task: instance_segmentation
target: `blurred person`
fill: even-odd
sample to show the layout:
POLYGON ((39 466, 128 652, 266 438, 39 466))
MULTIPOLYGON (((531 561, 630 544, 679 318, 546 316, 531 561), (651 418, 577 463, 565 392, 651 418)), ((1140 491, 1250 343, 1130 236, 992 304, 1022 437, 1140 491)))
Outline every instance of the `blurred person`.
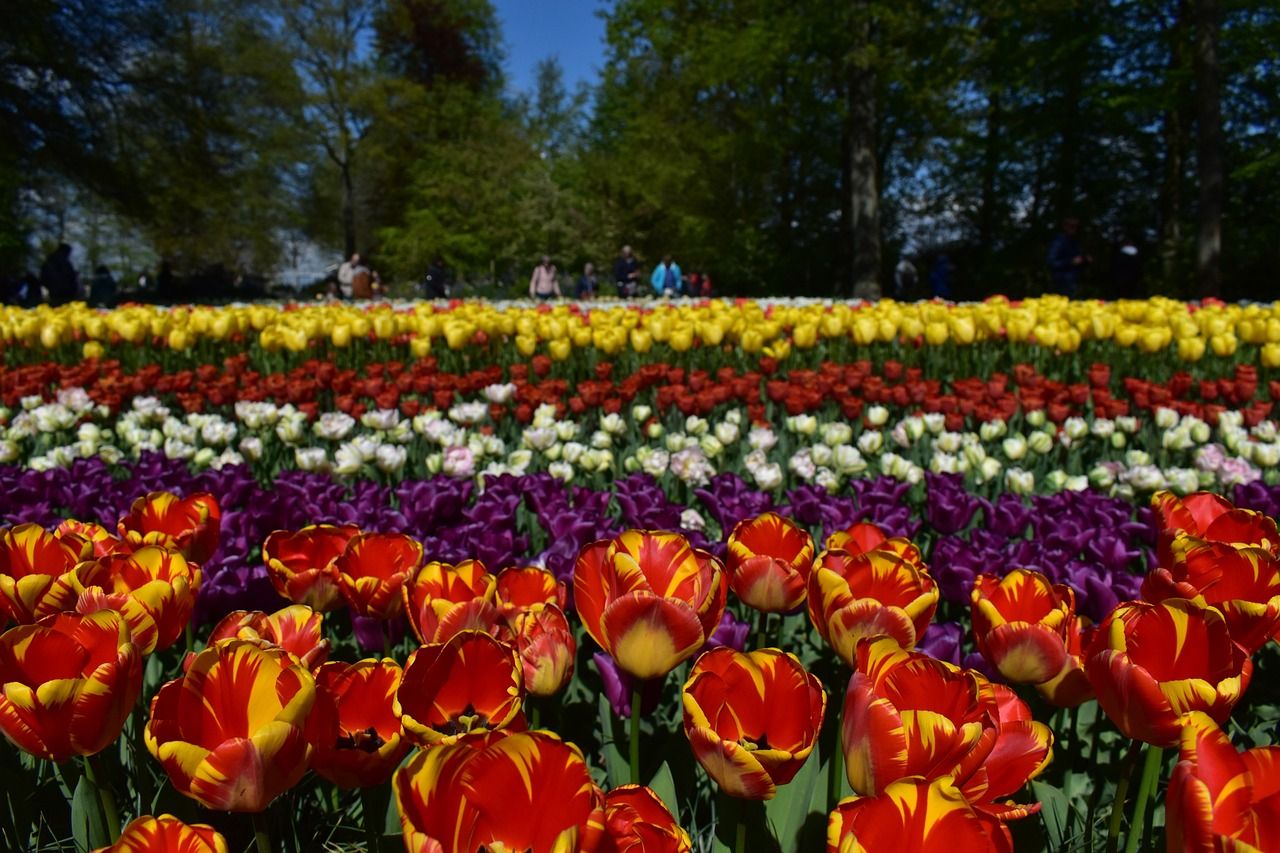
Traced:
POLYGON ((442 299, 447 298, 451 283, 451 275, 441 256, 436 255, 429 267, 421 283, 422 290, 425 297, 429 299, 442 299))
POLYGON ((682 275, 679 265, 675 263, 671 255, 667 254, 663 258, 662 262, 654 268, 650 282, 656 296, 663 296, 668 298, 679 295, 682 284, 682 275))
POLYGON ((620 297, 626 298, 635 296, 640 274, 637 261, 629 245, 624 245, 621 250, 621 254, 615 261, 613 269, 615 283, 620 297))
POLYGON ((590 300, 595 298, 597 290, 598 284, 594 266, 591 262, 585 264, 582 276, 578 280, 575 291, 576 298, 580 300, 590 300))
POLYGON ((353 253, 350 257, 341 264, 338 270, 337 277, 340 291, 345 298, 351 298, 353 289, 353 281, 356 267, 360 266, 361 260, 359 253, 353 253))
POLYGON ((952 282, 954 271, 951 261, 948 255, 944 253, 937 256, 930 271, 930 284, 932 292, 934 298, 948 300, 952 299, 952 282))
POLYGON ((106 266, 100 264, 95 269, 90 282, 89 299, 89 305, 95 307, 103 307, 107 308, 114 307, 117 297, 118 286, 116 281, 106 266))
POLYGON ((1062 221, 1061 229, 1050 245, 1047 258, 1053 292, 1074 298, 1078 291, 1080 282, 1085 268, 1092 261, 1091 257, 1083 253, 1078 236, 1080 221, 1072 216, 1062 221))
POLYGON ((80 284, 78 274, 71 261, 72 249, 70 245, 64 242, 59 244, 47 257, 40 270, 40 283, 46 292, 49 305, 61 305, 80 298, 80 284))
POLYGON ((903 255, 894 270, 894 298, 900 300, 904 299, 915 290, 918 280, 918 271, 907 255, 903 255))
POLYGON ((558 279, 557 269, 548 255, 543 255, 539 264, 532 273, 529 285, 529 298, 547 301, 561 296, 558 279))
POLYGON ((1144 290, 1143 283, 1143 259, 1135 242, 1130 236, 1124 235, 1117 246, 1112 258, 1110 275, 1115 297, 1122 299, 1132 299, 1141 298, 1144 290))
POLYGON ((373 281, 371 269, 361 262, 358 255, 354 257, 356 262, 351 271, 351 297, 356 300, 367 300, 373 298, 373 281))

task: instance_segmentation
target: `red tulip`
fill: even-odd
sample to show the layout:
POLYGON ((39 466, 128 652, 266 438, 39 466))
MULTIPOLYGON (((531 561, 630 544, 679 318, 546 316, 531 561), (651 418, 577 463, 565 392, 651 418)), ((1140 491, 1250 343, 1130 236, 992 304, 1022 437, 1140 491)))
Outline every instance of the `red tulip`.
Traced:
POLYGON ((1155 512, 1159 534, 1157 544, 1158 565, 1169 566, 1173 561, 1171 547, 1173 540, 1180 534, 1207 541, 1227 543, 1239 547, 1257 547, 1274 554, 1280 551, 1280 535, 1273 520, 1259 512, 1237 508, 1225 499, 1206 492, 1196 493, 1180 498, 1166 490, 1152 496, 1152 507, 1155 512))
POLYGON ((187 559, 198 564, 204 564, 216 551, 219 539, 221 512, 215 497, 207 493, 196 493, 183 498, 169 492, 153 492, 134 500, 130 511, 118 523, 119 535, 133 550, 148 544, 179 550, 187 559))
POLYGON ((405 583, 402 592, 404 608, 414 632, 422 643, 444 643, 461 631, 470 629, 501 634, 502 616, 496 605, 496 580, 478 560, 466 560, 454 565, 430 561, 405 583))
POLYGON ((524 729, 523 700, 523 668, 514 648, 482 632, 468 630, 455 635, 446 643, 424 645, 410 656, 392 707, 410 739, 422 746, 454 742, 469 733, 501 728, 524 729))
POLYGON ((182 636, 191 616, 202 575, 198 566, 189 562, 178 552, 154 546, 144 546, 131 553, 110 555, 79 564, 73 572, 73 584, 79 593, 77 611, 84 613, 111 608, 123 614, 129 623, 134 641, 144 655, 169 648, 182 636))
POLYGON ((554 605, 564 610, 567 599, 567 591, 564 583, 557 580, 551 572, 537 567, 507 568, 497 576, 495 594, 496 603, 504 618, 512 622, 519 613, 540 608, 545 605, 554 605))
POLYGON ((595 853, 691 853, 692 847, 690 837, 679 825, 666 806, 652 789, 638 785, 625 785, 607 792, 604 801, 604 821, 605 837, 595 853))
POLYGON ((842 801, 828 818, 827 853, 863 853, 867 851, 899 851, 909 853, 1013 853, 1012 839, 1008 829, 999 819, 975 809, 955 786, 952 779, 946 776, 929 781, 909 779, 892 783, 879 796, 850 798, 842 801))
POLYGON ((91 555, 92 545, 76 536, 57 537, 35 524, 24 524, 10 528, 0 528, 0 606, 4 607, 0 617, 5 616, 19 623, 30 623, 51 614, 74 609, 78 593, 69 576, 77 564, 91 555))
POLYGON ((419 752, 394 775, 394 792, 408 853, 474 853, 478 851, 595 851, 603 838, 603 799, 578 748, 545 731, 518 733, 497 731, 476 735, 419 752))
POLYGON ((294 604, 268 614, 261 611, 233 611, 221 619, 210 634, 209 644, 232 638, 253 642, 265 648, 280 648, 295 661, 309 670, 314 670, 326 660, 330 651, 330 643, 323 635, 323 615, 304 605, 294 604))
POLYGON ((227 853, 228 847, 224 837, 210 826, 203 824, 189 825, 168 814, 157 817, 145 816, 135 819, 124 828, 119 839, 112 845, 98 849, 93 853, 227 853))
POLYGON ((405 534, 385 533, 363 533, 351 539, 343 552, 333 563, 339 574, 339 586, 349 606, 358 615, 386 620, 400 614, 403 608, 402 587, 421 565, 423 554, 422 545, 405 534))
POLYGON ((1117 606, 1099 626, 1085 660, 1086 673, 1102 708, 1125 736, 1163 747, 1177 743, 1181 731, 1180 717, 1192 711, 1202 711, 1218 722, 1225 720, 1243 692, 1252 669, 1245 654, 1232 640, 1226 622, 1220 612, 1184 599, 1170 599, 1160 603, 1127 602, 1117 606))
POLYGON ((1074 593, 1069 587, 1053 584, 1039 572, 1016 568, 1002 579, 987 574, 979 575, 972 590, 971 618, 975 640, 980 652, 1008 681, 1017 684, 1038 684, 1048 681, 1060 673, 1068 661, 1067 634, 1074 617, 1074 593))
POLYGON ((720 562, 705 552, 695 551, 680 534, 630 530, 612 540, 590 544, 580 554, 575 567, 575 605, 587 631, 627 674, 642 680, 662 677, 697 652, 716 629, 724 610, 727 594, 726 578, 720 562))
POLYGON ((791 612, 804 603, 806 588, 815 553, 812 536, 792 521, 775 513, 769 512, 737 524, 727 540, 726 568, 730 575, 730 585, 737 596, 750 607, 765 613, 791 612))
POLYGON ((57 614, 35 624, 15 627, 0 635, 0 728, 12 743, 35 757, 60 762, 74 756, 97 754, 117 739, 137 700, 142 684, 141 652, 132 641, 126 619, 115 611, 103 611, 87 615, 57 614))
POLYGON ((855 555, 875 550, 891 551, 916 564, 922 564, 922 559, 919 549, 908 540, 900 537, 890 537, 877 525, 871 522, 857 522, 846 529, 832 533, 825 542, 825 550, 830 551, 843 550, 855 555))
POLYGON ((565 686, 572 677, 577 646, 569 622, 561 609, 552 603, 540 608, 519 613, 511 624, 514 644, 520 658, 523 669, 523 680, 526 691, 532 696, 552 696, 565 686))
POLYGON ((281 596, 296 603, 306 605, 319 612, 327 612, 342 606, 342 595, 339 583, 339 573, 334 564, 352 538, 359 534, 359 528, 352 526, 311 525, 296 532, 276 531, 268 536, 262 547, 263 558, 273 585, 281 596))
POLYGON ((343 788, 368 787, 384 784, 409 750, 409 744, 402 736, 401 725, 393 710, 393 702, 401 681, 402 672, 398 663, 388 657, 382 660, 368 659, 352 664, 334 662, 322 665, 316 673, 317 699, 307 726, 308 738, 313 746, 311 765, 318 775, 343 788))
POLYGON ((1087 618, 1076 615, 1068 625, 1066 642, 1067 656, 1062 669, 1051 679, 1035 686, 1044 698, 1056 707, 1075 707, 1095 697, 1084 669, 1084 651, 1090 647, 1096 627, 1090 624, 1087 618))

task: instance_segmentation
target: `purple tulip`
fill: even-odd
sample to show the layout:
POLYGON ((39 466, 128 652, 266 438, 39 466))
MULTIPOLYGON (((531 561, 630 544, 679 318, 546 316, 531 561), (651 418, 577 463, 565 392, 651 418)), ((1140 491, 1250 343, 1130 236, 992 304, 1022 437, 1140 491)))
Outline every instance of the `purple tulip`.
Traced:
MULTIPOLYGON (((630 717, 632 696, 635 679, 617 667, 612 658, 602 652, 593 653, 593 661, 603 683, 605 694, 615 714, 625 719, 630 717)), ((651 714, 658 706, 662 693, 663 679, 652 679, 641 683, 641 714, 651 714)))

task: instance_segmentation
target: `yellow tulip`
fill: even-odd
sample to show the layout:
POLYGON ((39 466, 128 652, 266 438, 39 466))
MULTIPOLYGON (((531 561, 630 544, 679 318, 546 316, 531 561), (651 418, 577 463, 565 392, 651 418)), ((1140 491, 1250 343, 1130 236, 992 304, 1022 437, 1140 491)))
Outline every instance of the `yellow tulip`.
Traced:
POLYGON ((694 331, 692 326, 686 325, 681 325, 671 330, 668 342, 670 347, 677 352, 687 352, 693 347, 694 339, 694 331))
POLYGON ((1280 367, 1280 342, 1268 342, 1261 347, 1260 355, 1260 359, 1263 366, 1269 368, 1275 368, 1280 367))
POLYGON ((99 359, 103 357, 105 350, 103 344, 95 340, 84 342, 82 349, 84 359, 99 359))
POLYGON ((572 352, 572 347, 570 341, 565 338, 558 338, 548 342, 548 351, 552 359, 558 361, 563 361, 569 358, 572 352))
POLYGON ((330 338, 333 346, 340 348, 346 348, 350 343, 352 338, 351 329, 348 325, 335 325, 331 331, 330 338))
POLYGON ((649 352, 652 347, 653 339, 649 332, 639 328, 633 328, 630 333, 630 342, 632 350, 641 354, 649 352))
POLYGON ((802 349, 809 349, 817 345, 818 331, 817 326, 811 323, 804 323, 793 328, 793 341, 795 346, 802 349))
POLYGON ((924 336, 927 343, 932 346, 937 346, 943 344, 948 340, 949 334, 946 322, 928 322, 924 328, 924 336))
POLYGON ((522 357, 529 358, 537 351, 538 341, 535 336, 531 335, 520 334, 515 337, 515 342, 517 350, 522 357))
POLYGON ((1177 340, 1177 350, 1178 356, 1181 360, 1189 362, 1195 362, 1200 360, 1204 355, 1206 348, 1205 338, 1200 337, 1184 337, 1177 340))
POLYGON ((1238 340, 1235 335, 1229 332, 1213 335, 1210 339, 1210 345, 1215 355, 1222 357, 1231 356, 1235 354, 1238 344, 1238 340))

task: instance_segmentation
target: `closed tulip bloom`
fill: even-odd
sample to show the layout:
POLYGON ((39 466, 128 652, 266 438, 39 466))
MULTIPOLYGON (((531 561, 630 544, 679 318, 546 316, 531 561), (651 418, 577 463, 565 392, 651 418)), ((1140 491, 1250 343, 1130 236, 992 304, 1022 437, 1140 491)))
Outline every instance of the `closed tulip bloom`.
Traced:
POLYGON ((631 530, 609 541, 593 543, 582 550, 575 566, 575 606, 587 632, 629 675, 644 680, 661 677, 695 654, 718 627, 727 599, 727 580, 721 563, 710 555, 692 548, 683 536, 673 533, 631 530))
POLYGON ((1238 508, 1222 497, 1206 492, 1195 493, 1181 498, 1168 491, 1161 491, 1152 496, 1152 505, 1158 530, 1157 549, 1158 565, 1168 567, 1173 561, 1172 542, 1180 534, 1207 541, 1227 543, 1239 547, 1257 547, 1274 554, 1280 552, 1280 534, 1274 521, 1263 513, 1238 508))
POLYGON ((444 643, 461 631, 470 629, 499 634, 503 619, 496 603, 496 579, 478 560, 466 560, 454 565, 432 561, 425 565, 405 583, 402 592, 405 610, 414 633, 422 643, 444 643))
POLYGON ((513 621, 518 614, 550 605, 564 609, 567 601, 567 590, 564 583, 560 581, 549 571, 535 566, 505 569, 496 577, 495 601, 504 618, 513 621))
POLYGON ((124 828, 119 839, 111 846, 96 849, 93 853, 227 853, 228 847, 224 837, 210 826, 203 824, 186 824, 174 816, 165 814, 158 817, 145 816, 135 819, 124 828))
POLYGON ((82 614, 111 608, 123 614, 129 623, 133 639, 144 655, 169 648, 182 636, 191 616, 202 575, 198 566, 187 561, 179 552, 154 546, 145 546, 129 554, 113 554, 79 564, 73 574, 79 594, 76 609, 82 614))
POLYGON ((304 605, 294 604, 268 614, 261 611, 233 611, 221 619, 214 628, 209 639, 210 644, 227 639, 238 639, 256 643, 265 648, 278 648, 284 651, 295 661, 310 670, 314 670, 327 660, 330 650, 330 641, 324 638, 323 615, 304 605))
POLYGON ((514 644, 523 668, 523 681, 526 692, 530 695, 548 697, 560 691, 572 677, 577 647, 571 626, 562 610, 553 603, 540 608, 519 613, 511 623, 514 644))
POLYGON ((603 796, 594 783, 580 750, 549 732, 516 733, 500 731, 469 736, 457 742, 421 751, 395 773, 393 788, 408 853, 474 853, 479 850, 500 851, 595 851, 603 838, 603 796))
POLYGON ((1016 568, 1002 579, 984 574, 976 578, 972 592, 971 620, 976 644, 983 657, 996 668, 1005 679, 1016 684, 1039 684, 1056 676, 1067 662, 1067 632, 1074 615, 1074 591, 1063 585, 1053 585, 1042 573, 1016 568))
POLYGON ((73 540, 83 540, 89 542, 91 547, 91 557, 97 558, 117 553, 128 553, 133 549, 125 542, 117 537, 113 531, 97 523, 80 521, 75 519, 64 519, 55 530, 55 536, 60 539, 73 540))
POLYGON ((422 563, 423 552, 422 545, 407 535, 394 533, 364 533, 352 538, 334 564, 339 573, 339 586, 349 606, 358 615, 385 620, 401 614, 403 608, 402 588, 406 580, 414 574, 422 563))
POLYGON ((649 787, 631 784, 619 787, 607 792, 604 801, 604 838, 596 853, 690 853, 692 849, 691 840, 687 833, 677 822, 659 796, 649 787))
POLYGON ((1196 712, 1186 717, 1180 736, 1180 757, 1170 780, 1167 796, 1167 848, 1170 853, 1213 853, 1224 850, 1255 851, 1268 850, 1280 836, 1280 746, 1261 747, 1238 752, 1217 723, 1202 713, 1196 712))
POLYGON ((1239 547, 1220 542, 1209 542, 1178 536, 1171 543, 1172 565, 1153 569, 1143 580, 1142 593, 1145 600, 1156 602, 1171 598, 1184 598, 1215 607, 1223 614, 1234 641, 1250 655, 1267 643, 1280 630, 1280 559, 1267 550, 1251 546, 1239 547))
POLYGON ((0 530, 0 601, 5 615, 16 622, 26 624, 55 613, 74 609, 78 593, 69 576, 78 563, 92 555, 92 544, 76 536, 57 537, 35 524, 25 524, 0 530))
POLYGON ((410 656, 392 707, 410 739, 422 746, 453 742, 470 733, 503 728, 524 729, 523 700, 523 667, 514 648, 485 633, 469 630, 457 634, 446 643, 424 645, 410 656))
POLYGON ((900 537, 890 537, 878 524, 863 521, 855 523, 848 528, 834 532, 828 538, 825 544, 825 550, 831 551, 842 550, 854 554, 864 553, 875 550, 886 550, 898 554, 915 563, 922 563, 922 558, 918 548, 908 540, 900 537))
POLYGON ((132 641, 126 619, 112 610, 85 615, 57 614, 32 625, 17 626, 0 635, 0 728, 12 743, 37 758, 60 762, 77 755, 94 755, 117 740, 142 688, 142 654, 132 641))
POLYGON ((808 609, 811 620, 821 635, 847 664, 853 665, 859 640, 879 635, 891 636, 904 648, 912 648, 930 624, 940 595, 937 586, 922 565, 894 552, 879 550, 856 554, 838 550, 821 552, 809 580, 808 609))
POLYGON ((999 803, 1041 772, 1051 759, 1052 734, 1046 725, 1031 720, 1030 710, 1009 689, 990 684, 973 670, 963 670, 920 653, 903 651, 887 636, 866 642, 858 650, 857 669, 850 680, 843 710, 843 745, 848 779, 855 792, 871 796, 910 776, 930 780, 951 776, 968 800, 1005 819, 1026 816, 1039 808, 999 803))
POLYGON ((699 656, 683 689, 683 728, 698 761, 726 794, 743 799, 768 800, 776 795, 777 787, 792 780, 816 745, 826 707, 826 695, 819 681, 793 656, 772 648, 744 653, 720 647, 699 656))
POLYGON ((1101 707, 1125 736, 1165 748, 1179 742, 1181 717, 1188 712, 1201 711, 1220 723, 1225 720, 1243 692, 1252 669, 1244 652, 1233 641, 1221 612, 1184 599, 1170 599, 1160 603, 1127 602, 1117 606, 1099 626, 1086 658, 1085 669, 1101 707))
POLYGON ((183 498, 169 492, 153 492, 135 499, 129 512, 118 523, 119 537, 134 549, 147 545, 156 545, 180 551, 187 559, 198 564, 204 564, 215 552, 219 541, 221 514, 217 499, 209 493, 196 493, 183 498))
POLYGON ((368 659, 352 664, 333 662, 322 665, 316 673, 317 699, 307 725, 308 737, 313 746, 311 765, 318 775, 343 788, 368 787, 386 783, 411 746, 402 736, 401 725, 392 708, 402 674, 399 664, 387 657, 381 660, 368 659))
POLYGON ((1084 652, 1090 646, 1096 626, 1092 625, 1086 617, 1076 615, 1068 625, 1066 642, 1067 656, 1062 669, 1051 679, 1036 685, 1037 692, 1055 707, 1076 707, 1093 698, 1094 694, 1084 668, 1084 652))
POLYGON ((815 554, 814 542, 809 533, 790 520, 771 512, 738 523, 727 540, 726 570, 730 573, 730 585, 737 596, 750 607, 765 613, 790 612, 803 604, 806 594, 806 585, 815 554))
POLYGON ((352 538, 359 534, 359 528, 351 526, 312 525, 295 532, 275 531, 267 537, 262 548, 263 559, 273 586, 281 596, 295 603, 306 605, 320 612, 328 612, 343 605, 338 571, 334 564, 352 538))
POLYGON ((913 779, 894 782, 879 796, 849 798, 841 801, 828 820, 827 853, 867 853, 871 851, 895 851, 903 853, 1011 853, 1014 849, 1009 829, 998 819, 974 808, 948 776, 928 781, 913 779))
POLYGON ((311 750, 303 730, 315 699, 316 686, 311 674, 281 649, 265 648, 251 641, 234 639, 217 642, 198 653, 186 674, 162 686, 152 701, 144 738, 149 751, 161 763, 175 789, 210 809, 240 812, 263 811, 277 796, 296 784, 307 771, 311 750))

